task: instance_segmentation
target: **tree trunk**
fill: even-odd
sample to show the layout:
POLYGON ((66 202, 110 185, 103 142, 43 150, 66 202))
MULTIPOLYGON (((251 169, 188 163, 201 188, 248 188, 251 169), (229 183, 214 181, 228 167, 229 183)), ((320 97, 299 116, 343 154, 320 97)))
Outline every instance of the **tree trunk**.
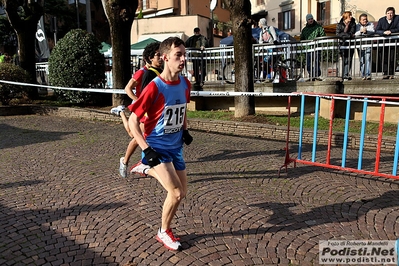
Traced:
MULTIPOLYGON (((250 0, 224 0, 230 10, 233 27, 232 27, 234 39, 235 82, 235 92, 254 92, 253 71, 252 34, 251 5, 250 0)), ((235 99, 235 117, 241 117, 255 114, 255 105, 254 96, 237 96, 235 99)))
MULTIPOLYGON (((41 1, 35 2, 32 0, 25 0, 22 6, 25 13, 25 17, 21 18, 18 13, 18 8, 20 5, 16 0, 3 0, 3 4, 5 8, 7 16, 17 35, 18 43, 20 66, 30 74, 31 78, 31 83, 36 84, 36 69, 35 65, 36 61, 35 52, 35 46, 37 26, 38 22, 43 14, 44 10, 41 1)), ((28 89, 30 98, 34 99, 38 97, 38 91, 36 88, 28 89)))
MULTIPOLYGON (((138 5, 138 0, 102 0, 103 7, 109 23, 112 47, 112 67, 113 89, 123 89, 130 79, 131 77, 131 64, 130 49, 131 41, 130 37, 132 25, 138 5)), ((127 97, 123 94, 113 94, 112 101, 113 105, 127 104, 127 97)))

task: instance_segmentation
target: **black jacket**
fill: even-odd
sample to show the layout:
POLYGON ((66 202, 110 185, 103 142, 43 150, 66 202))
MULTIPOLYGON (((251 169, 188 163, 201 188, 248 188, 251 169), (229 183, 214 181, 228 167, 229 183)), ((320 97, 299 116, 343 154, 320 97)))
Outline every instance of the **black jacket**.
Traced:
POLYGON ((384 31, 389 30, 392 32, 390 33, 399 33, 399 16, 397 15, 395 15, 392 20, 391 24, 389 24, 385 16, 379 19, 375 31, 375 33, 382 36, 384 32, 384 31))
POLYGON ((342 17, 339 23, 337 23, 336 30, 336 35, 343 38, 344 39, 346 39, 354 37, 356 30, 356 23, 354 18, 352 18, 349 24, 348 29, 345 33, 345 25, 343 20, 342 17))

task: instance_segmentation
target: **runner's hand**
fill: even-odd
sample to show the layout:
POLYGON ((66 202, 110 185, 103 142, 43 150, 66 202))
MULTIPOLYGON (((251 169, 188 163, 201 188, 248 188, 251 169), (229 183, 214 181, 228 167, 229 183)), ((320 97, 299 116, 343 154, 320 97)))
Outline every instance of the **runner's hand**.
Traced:
POLYGON ((188 130, 183 130, 183 140, 186 145, 190 145, 193 140, 193 137, 189 134, 188 130))
POLYGON ((160 161, 161 157, 153 148, 149 147, 143 151, 145 155, 145 159, 147 160, 148 164, 150 167, 154 167, 162 162, 160 161))

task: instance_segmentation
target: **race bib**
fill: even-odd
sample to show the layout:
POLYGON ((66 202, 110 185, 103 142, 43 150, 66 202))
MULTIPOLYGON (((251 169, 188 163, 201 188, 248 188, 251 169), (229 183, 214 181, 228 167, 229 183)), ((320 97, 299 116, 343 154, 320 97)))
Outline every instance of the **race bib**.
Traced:
POLYGON ((164 111, 164 134, 172 134, 181 131, 183 125, 185 112, 186 108, 186 104, 179 104, 171 106, 167 106, 164 111))

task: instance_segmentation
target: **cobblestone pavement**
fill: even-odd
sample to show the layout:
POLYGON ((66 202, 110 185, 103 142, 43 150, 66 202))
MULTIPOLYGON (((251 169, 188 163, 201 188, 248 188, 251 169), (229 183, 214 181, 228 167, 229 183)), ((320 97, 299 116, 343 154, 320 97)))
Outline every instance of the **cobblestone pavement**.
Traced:
MULTIPOLYGON (((318 240, 396 240, 399 233, 399 181, 362 175, 350 174, 304 165, 291 166, 278 178, 278 169, 283 163, 285 154, 283 142, 245 138, 193 131, 194 143, 184 149, 189 176, 189 192, 179 209, 173 224, 174 232, 180 236, 184 250, 180 252, 168 251, 153 238, 160 223, 161 207, 166 193, 154 178, 130 175, 127 179, 120 178, 118 172, 119 159, 123 154, 129 139, 120 123, 64 118, 53 116, 10 116, 0 118, 0 265, 318 265, 318 240)), ((130 160, 130 166, 140 158, 137 151, 130 160)), ((374 154, 370 153, 367 158, 373 158, 374 154)))

